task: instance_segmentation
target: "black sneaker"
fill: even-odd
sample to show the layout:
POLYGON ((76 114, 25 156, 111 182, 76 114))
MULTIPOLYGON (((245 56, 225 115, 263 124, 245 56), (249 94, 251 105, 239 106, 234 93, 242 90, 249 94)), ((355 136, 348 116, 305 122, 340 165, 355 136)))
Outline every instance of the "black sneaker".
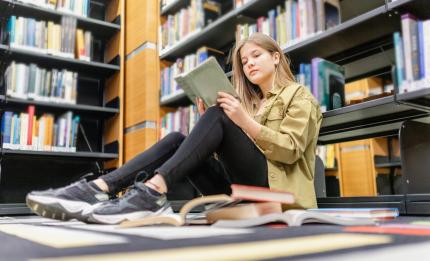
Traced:
POLYGON ((101 205, 92 212, 88 219, 90 222, 106 224, 118 224, 127 220, 134 220, 146 217, 174 213, 165 195, 161 194, 141 183, 136 183, 129 191, 125 193, 123 197, 112 200, 101 205))
POLYGON ((54 189, 50 189, 43 191, 34 191, 29 193, 26 198, 27 206, 35 213, 41 216, 54 219, 63 220, 69 220, 75 218, 81 221, 86 221, 91 211, 103 203, 109 200, 108 194, 97 190, 89 185, 85 180, 81 180, 65 187, 54 189))

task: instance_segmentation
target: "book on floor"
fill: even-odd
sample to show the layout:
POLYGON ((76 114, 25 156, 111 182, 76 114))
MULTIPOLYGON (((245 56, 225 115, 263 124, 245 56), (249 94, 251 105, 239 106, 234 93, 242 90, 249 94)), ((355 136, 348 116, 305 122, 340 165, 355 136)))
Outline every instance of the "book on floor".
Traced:
POLYGON ((292 193, 284 191, 275 190, 264 187, 251 186, 245 185, 233 184, 231 185, 232 193, 231 197, 235 198, 239 198, 245 200, 255 201, 272 202, 277 202, 285 204, 293 204, 295 201, 294 196, 292 193))
POLYGON ((399 216, 399 212, 397 208, 321 208, 319 209, 309 209, 308 211, 319 213, 323 213, 331 216, 345 218, 369 218, 378 220, 393 219, 399 216))
POLYGON ((147 217, 135 220, 122 222, 119 226, 124 228, 159 224, 165 224, 177 226, 181 226, 187 224, 194 223, 206 223, 205 216, 203 215, 194 215, 198 219, 190 218, 190 212, 194 209, 201 206, 205 206, 205 210, 213 209, 217 209, 228 205, 233 204, 238 201, 229 196, 224 194, 219 194, 217 195, 213 195, 196 198, 191 200, 184 205, 177 214, 168 214, 156 216, 147 217))
POLYGON ((285 191, 270 190, 269 188, 231 184, 232 192, 231 196, 223 194, 206 196, 193 199, 186 203, 180 210, 178 214, 171 214, 149 217, 131 221, 125 221, 119 226, 124 227, 130 227, 151 225, 158 224, 167 224, 177 226, 181 226, 187 224, 205 224, 212 223, 220 219, 247 219, 260 217, 267 214, 282 213, 282 204, 292 204, 295 202, 293 194, 285 191), (197 214, 191 213, 194 209, 201 206, 205 207, 203 212, 197 214))
POLYGON ((209 107, 216 104, 216 101, 218 96, 218 92, 225 92, 237 97, 238 96, 231 83, 220 66, 215 58, 212 56, 191 70, 175 77, 175 80, 182 88, 191 101, 195 103, 196 97, 200 97, 208 108, 209 107))
POLYGON ((312 211, 304 210, 288 210, 282 213, 277 213, 269 214, 258 217, 253 218, 236 220, 230 219, 219 220, 211 225, 215 227, 238 228, 243 228, 259 226, 268 224, 273 223, 284 223, 290 226, 300 226, 303 224, 312 223, 329 224, 347 226, 351 226, 374 225, 375 221, 369 218, 345 218, 337 217, 325 214, 312 211))

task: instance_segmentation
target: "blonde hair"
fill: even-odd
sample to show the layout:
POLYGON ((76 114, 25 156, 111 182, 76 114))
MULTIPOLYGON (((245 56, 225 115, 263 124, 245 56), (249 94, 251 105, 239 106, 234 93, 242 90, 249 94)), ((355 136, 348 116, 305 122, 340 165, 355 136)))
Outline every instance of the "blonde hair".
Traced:
POLYGON ((259 101, 264 97, 258 86, 250 82, 247 78, 243 70, 243 66, 240 53, 241 48, 247 43, 252 43, 266 50, 272 54, 278 52, 280 55, 280 61, 276 68, 274 80, 274 85, 282 85, 288 82, 294 82, 295 78, 290 68, 290 61, 288 60, 279 46, 271 37, 261 33, 254 33, 249 37, 239 42, 236 47, 233 53, 233 59, 232 63, 233 67, 233 83, 247 112, 251 115, 255 115, 259 101))

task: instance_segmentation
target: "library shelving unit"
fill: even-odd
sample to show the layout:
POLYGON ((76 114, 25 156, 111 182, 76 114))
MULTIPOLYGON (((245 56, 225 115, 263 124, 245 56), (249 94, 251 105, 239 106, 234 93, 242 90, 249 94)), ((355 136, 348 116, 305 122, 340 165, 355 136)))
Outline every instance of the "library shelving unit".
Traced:
POLYGON ((121 125, 111 123, 122 116, 121 94, 122 82, 114 79, 121 79, 122 64, 120 47, 123 43, 121 24, 122 22, 123 2, 115 0, 91 0, 87 17, 38 6, 14 0, 0 0, 0 20, 3 25, 11 15, 34 18, 40 20, 59 22, 63 16, 70 16, 76 18, 77 27, 91 32, 93 36, 91 61, 84 61, 72 58, 65 58, 31 50, 11 47, 8 43, 0 43, 0 85, 1 89, 0 100, 2 115, 4 111, 24 112, 29 105, 35 105, 35 116, 46 112, 58 115, 70 111, 81 118, 78 132, 76 152, 18 150, 0 147, 0 215, 13 215, 30 213, 24 202, 26 193, 32 190, 39 190, 66 185, 85 176, 96 177, 101 174, 105 173, 106 169, 119 166, 122 155, 121 125), (78 79, 77 100, 76 104, 71 104, 15 98, 6 96, 4 77, 5 70, 11 61, 15 61, 28 64, 33 63, 46 69, 66 69, 78 73, 78 79))
MULTIPOLYGON (((347 82, 370 76, 385 75, 390 74, 394 59, 392 34, 396 31, 401 31, 400 15, 405 12, 410 12, 427 19, 430 15, 428 1, 422 0, 390 0, 366 1, 340 0, 342 23, 325 31, 317 33, 283 47, 284 53, 290 57, 293 69, 297 69, 299 63, 308 62, 313 57, 321 57, 337 63, 344 66, 347 82)), ((329 144, 366 138, 397 135, 407 122, 417 120, 423 122, 430 123, 430 88, 417 91, 389 96, 329 111, 323 113, 323 120, 319 137, 319 144, 329 144)), ((191 34, 176 44, 160 51, 159 55, 161 60, 173 61, 195 51, 198 47, 205 45, 220 49, 231 48, 234 42, 235 25, 239 23, 241 15, 256 18, 260 16, 267 16, 267 11, 284 2, 279 0, 251 0, 239 8, 231 10, 201 30, 191 34)), ((430 187, 426 192, 421 191, 414 199, 408 199, 408 193, 403 194, 369 197, 330 197, 318 199, 319 207, 397 207, 402 214, 413 213, 408 211, 410 204, 419 204, 415 200, 425 207, 420 210, 415 209, 415 213, 430 213, 430 187)), ((160 106, 173 107, 191 103, 183 93, 160 99, 160 106)), ((187 1, 178 0, 163 8, 161 14, 165 15, 175 12, 181 7, 186 5, 187 1)), ((410 179, 414 179, 415 173, 403 173, 410 179)), ((399 162, 388 162, 397 166, 399 162)), ((229 77, 232 72, 226 72, 229 77)), ((404 162, 405 155, 401 155, 404 162)))

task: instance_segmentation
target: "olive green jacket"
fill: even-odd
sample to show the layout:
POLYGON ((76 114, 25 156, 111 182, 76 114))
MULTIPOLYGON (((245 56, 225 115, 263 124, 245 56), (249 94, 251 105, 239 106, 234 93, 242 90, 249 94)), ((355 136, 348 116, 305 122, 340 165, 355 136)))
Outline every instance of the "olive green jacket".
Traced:
POLYGON ((317 207, 314 186, 314 173, 315 167, 316 145, 322 120, 322 116, 319 105, 317 101, 306 87, 296 83, 290 82, 284 86, 275 86, 266 96, 266 102, 263 109, 255 119, 262 125, 261 131, 255 139, 257 145, 267 158, 268 168, 268 179, 270 188, 280 190, 292 192, 295 196, 296 204, 288 207, 301 208, 313 208, 317 207))

